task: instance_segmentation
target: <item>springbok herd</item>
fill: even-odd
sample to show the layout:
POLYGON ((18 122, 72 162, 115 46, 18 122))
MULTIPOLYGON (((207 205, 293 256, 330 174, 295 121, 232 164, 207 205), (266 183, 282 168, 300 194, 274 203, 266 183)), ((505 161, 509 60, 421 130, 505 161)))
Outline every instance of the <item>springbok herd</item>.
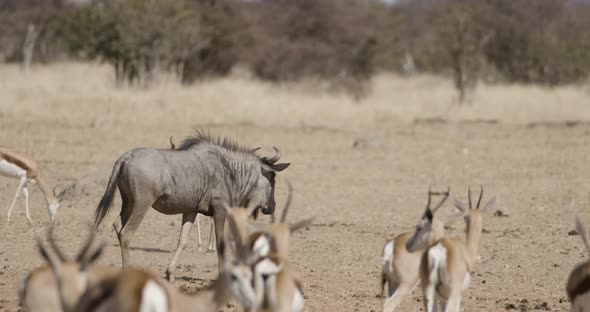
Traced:
MULTIPOLYGON (((105 192, 96 210, 95 221, 81 250, 75 258, 67 257, 56 244, 51 225, 45 239, 36 238, 40 253, 47 264, 28 272, 19 285, 20 306, 26 311, 217 311, 231 299, 246 311, 303 311, 304 301, 301 278, 288 257, 290 234, 311 224, 312 217, 290 225, 285 222, 292 195, 290 182, 288 198, 278 222, 274 218, 275 207, 274 192, 277 173, 286 169, 290 163, 278 163, 282 153, 275 147, 275 156, 261 157, 255 154, 258 149, 247 149, 228 139, 219 139, 198 131, 177 147, 171 142, 171 149, 139 148, 127 152, 116 161, 105 192), (151 207, 164 214, 182 214, 180 236, 175 254, 165 273, 168 281, 147 270, 129 267, 129 240, 151 207), (219 277, 213 286, 194 295, 183 294, 173 285, 176 262, 188 242, 188 236, 193 223, 198 223, 198 214, 213 217, 215 246, 210 242, 208 251, 218 250, 219 277), (99 263, 102 247, 93 242, 98 227, 109 212, 117 188, 120 192, 122 203, 120 214, 113 226, 121 247, 122 270, 99 263), (272 223, 254 222, 260 212, 272 216, 272 223)), ((383 311, 394 311, 419 283, 422 287, 426 312, 436 311, 439 301, 442 311, 459 311, 462 293, 468 288, 478 255, 478 247, 482 235, 484 214, 495 207, 497 198, 493 196, 483 204, 484 188, 480 186, 477 201, 473 202, 471 187, 467 192, 467 206, 448 190, 437 192, 429 189, 426 208, 414 231, 400 234, 383 246, 381 284, 388 289, 383 311), (466 239, 445 237, 445 226, 462 218, 465 223, 466 239), (450 196, 457 213, 442 221, 436 214, 450 196), (441 197, 433 207, 433 197, 441 197)), ((0 174, 18 179, 19 183, 8 210, 8 223, 20 193, 24 196, 27 222, 32 222, 29 211, 27 183, 38 184, 46 199, 51 220, 55 218, 62 197, 67 188, 58 193, 51 191, 36 161, 0 146, 0 174)), ((580 312, 590 308, 590 260, 576 267, 570 275, 566 289, 573 311, 580 312)), ((576 229, 590 252, 589 233, 576 215, 576 229)))

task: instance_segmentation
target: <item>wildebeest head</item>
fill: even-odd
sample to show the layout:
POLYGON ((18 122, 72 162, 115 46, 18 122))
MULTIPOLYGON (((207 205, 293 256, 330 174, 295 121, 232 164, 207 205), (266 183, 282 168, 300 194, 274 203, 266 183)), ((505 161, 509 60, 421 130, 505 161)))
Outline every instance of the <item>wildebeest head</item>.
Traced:
POLYGON ((275 185, 276 181, 276 173, 284 170, 289 167, 290 163, 277 163, 281 156, 281 153, 279 148, 272 146, 276 154, 272 157, 262 157, 260 158, 262 174, 268 184, 265 191, 266 195, 266 204, 261 209, 264 214, 273 214, 275 209, 276 204, 274 196, 275 185))

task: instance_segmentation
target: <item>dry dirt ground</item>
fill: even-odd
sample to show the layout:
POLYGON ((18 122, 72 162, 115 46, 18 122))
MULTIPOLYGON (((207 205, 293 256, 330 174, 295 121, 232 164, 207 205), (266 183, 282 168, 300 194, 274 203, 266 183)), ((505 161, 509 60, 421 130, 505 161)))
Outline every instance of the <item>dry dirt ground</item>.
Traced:
MULTIPOLYGON (((138 91, 105 90, 88 87, 71 95, 65 95, 71 82, 46 84, 37 80, 31 86, 6 80, 0 82, 0 143, 34 156, 48 175, 51 185, 77 182, 76 189, 65 198, 56 220, 58 243, 71 254, 75 252, 85 236, 114 161, 125 151, 140 146, 166 147, 172 134, 177 140, 191 134, 193 127, 208 129, 215 134, 230 136, 248 146, 263 146, 262 154, 272 153, 271 145, 281 146, 284 160, 293 164, 278 177, 277 204, 284 202, 286 188, 280 177, 288 177, 294 186, 295 194, 289 220, 294 221, 312 214, 318 216, 313 225, 293 237, 291 258, 303 275, 307 311, 380 311, 383 300, 379 295, 380 253, 386 240, 401 232, 411 230, 424 208, 428 184, 439 187, 450 186, 453 192, 465 200, 467 186, 483 184, 486 190, 485 200, 494 193, 499 194, 498 209, 504 216, 488 215, 472 282, 463 299, 463 311, 543 310, 567 311, 569 307, 564 288, 567 277, 574 265, 588 258, 579 236, 569 233, 573 228, 572 215, 576 210, 590 224, 590 145, 590 125, 585 123, 524 124, 499 121, 494 123, 460 121, 444 122, 437 121, 405 122, 391 116, 349 126, 344 118, 340 126, 304 124, 304 117, 291 123, 269 123, 262 112, 260 122, 229 119, 210 123, 206 118, 193 121, 168 113, 175 103, 152 99, 138 91), (96 108, 103 104, 110 107, 108 115, 96 108), (137 99, 131 108, 122 102, 137 99)), ((5 212, 16 186, 16 181, 0 177, 0 310, 17 311, 17 284, 24 273, 43 263, 34 244, 35 235, 44 236, 48 218, 42 194, 35 188, 31 193, 33 225, 26 224, 21 200, 10 224, 6 223, 5 212)), ((163 274, 175 250, 179 231, 180 216, 165 216, 151 209, 132 240, 131 263, 163 274)), ((217 277, 216 257, 197 251, 194 227, 192 241, 179 262, 177 285, 189 292, 208 286, 217 277)), ((120 208, 118 199, 98 236, 107 244, 102 262, 120 266, 119 246, 110 224, 120 208)), ((186 96, 179 112, 197 116, 206 107, 208 114, 225 114, 232 106, 201 104, 199 93, 193 91, 193 97, 186 96)), ((399 311, 417 311, 422 308, 421 290, 417 289, 402 305, 399 311)), ((464 223, 458 221, 451 229, 450 236, 463 237, 464 223)), ((209 221, 203 220, 201 232, 207 240, 209 221)), ((449 201, 444 208, 444 214, 452 213, 449 201)), ((285 120, 301 117, 280 115, 285 120)))

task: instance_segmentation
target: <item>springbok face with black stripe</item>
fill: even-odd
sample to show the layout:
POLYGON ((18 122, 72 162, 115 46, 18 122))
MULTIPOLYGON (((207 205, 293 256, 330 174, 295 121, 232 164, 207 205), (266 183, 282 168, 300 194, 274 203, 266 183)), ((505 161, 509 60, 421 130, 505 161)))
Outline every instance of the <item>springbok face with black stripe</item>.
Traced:
MULTIPOLYGON (((571 303, 571 312, 581 312, 590 309, 590 260, 588 260, 578 265, 577 265, 571 273, 568 279, 566 290, 571 303)), ((579 234, 580 235, 587 250, 590 251, 590 246, 589 233, 581 219, 576 215, 575 217, 576 229, 579 234)))

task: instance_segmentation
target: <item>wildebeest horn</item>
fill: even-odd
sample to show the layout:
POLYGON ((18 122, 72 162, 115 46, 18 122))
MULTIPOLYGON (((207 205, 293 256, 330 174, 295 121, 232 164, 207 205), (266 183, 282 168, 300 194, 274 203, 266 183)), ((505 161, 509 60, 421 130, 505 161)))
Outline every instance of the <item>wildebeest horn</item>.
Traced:
POLYGON ((251 149, 251 153, 254 153, 261 149, 261 147, 258 147, 251 149))
POLYGON ((284 223, 286 219, 287 213, 291 203, 292 199, 292 195, 293 189, 292 185, 288 179, 285 179, 286 182, 288 187, 288 195, 287 200, 280 219, 280 223, 284 223))
POLYGON ((62 251, 60 250, 55 241, 54 234, 54 227, 55 226, 51 225, 48 230, 48 237, 49 243, 55 254, 61 262, 65 262, 66 258, 62 251))
POLYGON ((267 159, 267 163, 270 165, 272 165, 276 163, 280 158, 281 157, 281 153, 280 149, 274 146, 273 147, 274 151, 275 149, 275 155, 272 157, 267 159))

